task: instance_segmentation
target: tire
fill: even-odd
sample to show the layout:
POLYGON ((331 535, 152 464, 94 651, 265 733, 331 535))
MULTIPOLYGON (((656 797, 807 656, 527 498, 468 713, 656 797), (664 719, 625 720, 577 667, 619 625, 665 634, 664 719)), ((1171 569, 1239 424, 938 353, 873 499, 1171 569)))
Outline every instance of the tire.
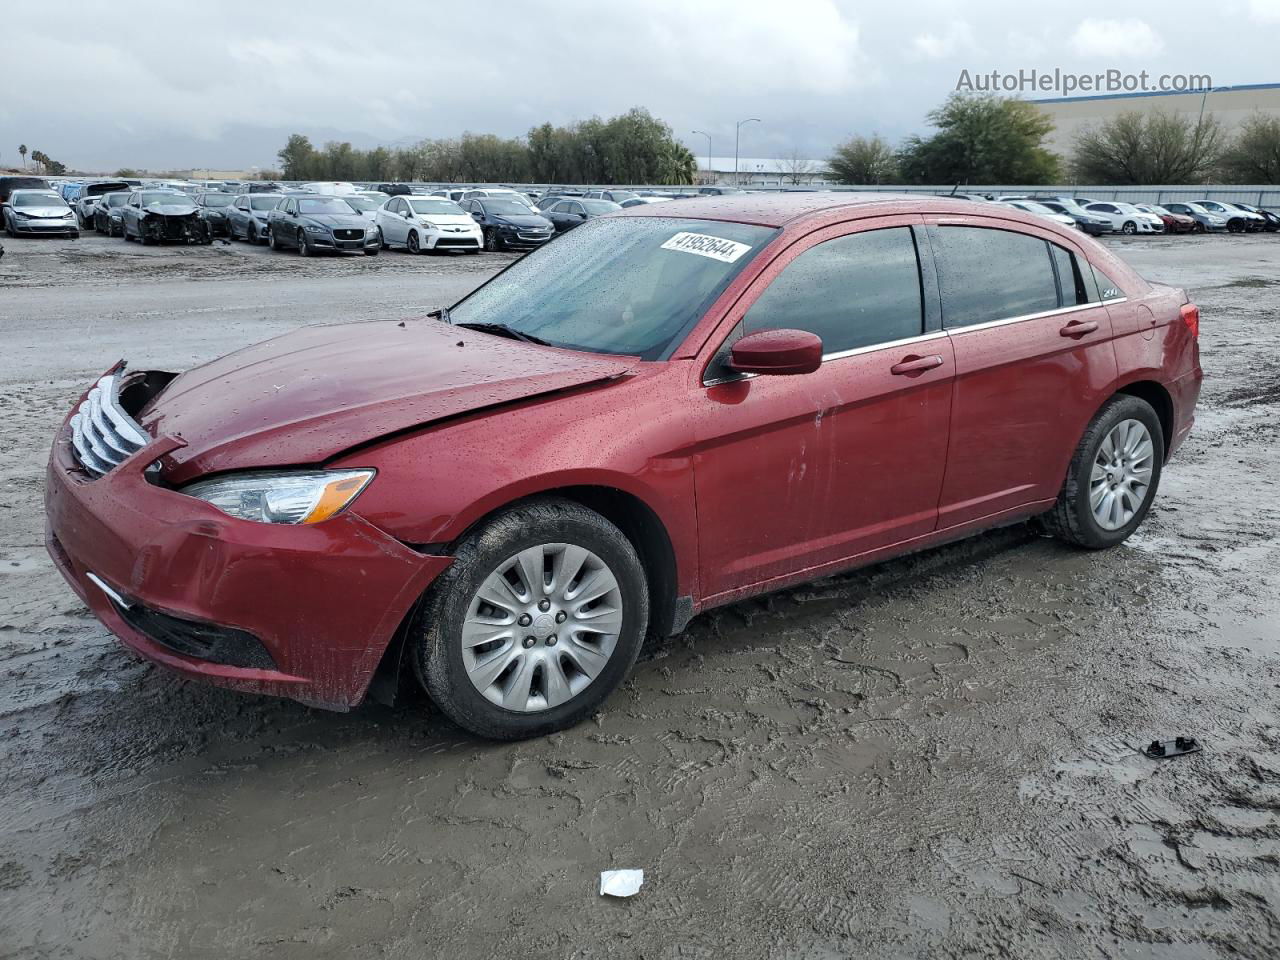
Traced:
POLYGON ((364 255, 370 257, 377 256, 379 253, 381 248, 366 248, 364 251, 364 255))
POLYGON ((1196 221, 1192 227, 1191 230, 1193 233, 1200 234, 1205 232, 1206 228, 1204 224, 1198 221, 1196 221))
POLYGON ((380 250, 389 250, 389 245, 387 242, 384 234, 379 226, 378 231, 380 250))
POLYGON ((503 249, 503 245, 497 235, 497 231, 492 228, 487 228, 484 232, 484 250, 491 252, 497 252, 503 249))
POLYGON ((308 257, 312 255, 312 251, 303 230, 298 230, 296 237, 299 254, 304 257, 308 257))
POLYGON ((1094 417, 1077 446, 1056 504, 1042 519, 1048 531, 1066 542, 1089 549, 1101 549, 1115 546, 1128 538, 1145 518, 1157 492, 1164 459, 1165 441, 1159 417, 1147 402, 1137 397, 1120 394, 1109 399, 1094 417), (1149 458, 1149 479, 1141 493, 1142 499, 1128 519, 1114 527, 1104 526, 1095 514, 1091 499, 1100 487, 1105 488, 1113 473, 1107 472, 1105 478, 1094 474, 1095 465, 1101 470, 1107 469, 1097 462, 1100 455, 1105 457, 1104 444, 1115 430, 1134 422, 1145 428, 1150 445, 1149 458))
POLYGON ((1121 232, 1127 235, 1134 235, 1137 231, 1136 224, 1132 221, 1127 221, 1122 225, 1121 232))
POLYGON ((267 232, 267 243, 269 248, 273 251, 280 249, 277 244, 274 230, 273 230, 268 227, 267 232))
POLYGON ((408 235, 406 242, 406 249, 411 254, 417 254, 421 253, 420 243, 417 230, 411 230, 408 235))
MULTIPOLYGON (((539 736, 570 727, 593 713, 631 670, 648 628, 649 598, 646 577, 635 549, 619 529, 599 514, 571 501, 541 497, 512 507, 494 517, 460 543, 453 562, 427 592, 410 631, 411 654, 417 676, 435 704, 458 725, 480 736, 508 741, 539 736), (536 619, 515 621, 522 607, 512 587, 504 595, 513 606, 504 616, 512 630, 500 631, 493 650, 471 653, 484 645, 471 646, 464 655, 463 626, 480 600, 481 586, 522 552, 548 545, 579 547, 590 554, 580 569, 612 575, 613 585, 603 597, 588 604, 618 604, 622 612, 619 633, 588 644, 581 642, 599 635, 584 630, 571 637, 560 624, 571 615, 573 598, 563 599, 562 589, 582 589, 578 578, 559 588, 554 583, 558 552, 542 551, 554 580, 551 588, 538 584, 543 593, 522 590, 544 598, 548 606, 529 606, 536 619), (467 658, 479 672, 487 653, 509 665, 487 683, 488 697, 467 672, 467 658), (491 700, 491 696, 525 704, 527 710, 512 709, 491 700), (592 676, 571 666, 583 661, 598 671, 592 676), (588 651, 612 643, 602 661, 588 651), (557 688, 566 699, 551 707, 557 688), (530 679, 520 686, 526 669, 530 679)), ((541 581, 546 566, 534 574, 541 581)))

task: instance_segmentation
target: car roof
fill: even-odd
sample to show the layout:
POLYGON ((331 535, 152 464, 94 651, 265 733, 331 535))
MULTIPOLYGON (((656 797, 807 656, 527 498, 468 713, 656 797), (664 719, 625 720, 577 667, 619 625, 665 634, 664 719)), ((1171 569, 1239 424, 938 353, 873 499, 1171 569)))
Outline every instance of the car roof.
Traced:
POLYGON ((621 216, 677 217, 750 223, 778 228, 807 219, 818 219, 834 210, 865 211, 867 215, 881 215, 894 212, 913 213, 923 212, 991 214, 991 203, 925 195, 851 191, 820 193, 725 194, 677 199, 659 205, 647 204, 623 209, 621 216))

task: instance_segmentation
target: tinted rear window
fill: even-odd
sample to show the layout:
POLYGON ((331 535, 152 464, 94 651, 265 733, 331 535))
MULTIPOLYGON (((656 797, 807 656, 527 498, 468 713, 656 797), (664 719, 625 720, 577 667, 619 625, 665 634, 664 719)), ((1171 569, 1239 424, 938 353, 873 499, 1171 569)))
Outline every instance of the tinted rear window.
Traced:
POLYGON ((935 231, 939 241, 938 270, 944 322, 947 327, 961 327, 1052 310, 1058 307, 1058 290, 1047 241, 1036 237, 1006 230, 960 226, 941 226, 935 231))
POLYGON ((864 232, 827 241, 804 251, 777 276, 744 317, 744 333, 767 329, 802 329, 821 337, 825 354, 829 354, 919 336, 923 329, 923 300, 916 248, 910 227, 897 227, 864 232))

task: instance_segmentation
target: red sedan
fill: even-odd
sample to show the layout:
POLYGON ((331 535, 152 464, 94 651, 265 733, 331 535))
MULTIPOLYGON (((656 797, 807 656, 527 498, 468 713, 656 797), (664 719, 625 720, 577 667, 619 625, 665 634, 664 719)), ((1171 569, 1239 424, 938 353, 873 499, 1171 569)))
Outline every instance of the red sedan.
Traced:
POLYGON ((627 675, 646 635, 678 632, 700 611, 1029 517, 1074 545, 1104 549, 1126 540, 1148 513, 1167 459, 1189 433, 1200 385, 1198 311, 1181 290, 1146 282, 1093 239, 1009 207, 930 197, 812 193, 680 200, 595 219, 521 260, 433 318, 307 327, 179 375, 114 366, 80 402, 55 439, 47 480, 48 548, 70 585, 130 649, 189 677, 343 710, 361 702, 373 682, 411 667, 441 710, 470 731, 500 739, 542 735, 587 717, 627 675))
POLYGON ((1193 232, 1197 226, 1196 220, 1185 214, 1175 213, 1162 206, 1154 204, 1141 203, 1136 205, 1139 210, 1159 216, 1164 225, 1166 233, 1186 233, 1193 232))

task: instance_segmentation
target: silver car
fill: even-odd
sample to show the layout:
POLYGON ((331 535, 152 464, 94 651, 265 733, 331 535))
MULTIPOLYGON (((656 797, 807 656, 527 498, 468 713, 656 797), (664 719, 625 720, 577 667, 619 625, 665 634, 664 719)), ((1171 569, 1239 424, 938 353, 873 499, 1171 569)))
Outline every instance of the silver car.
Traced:
POLYGON ((14 190, 2 208, 5 230, 11 238, 23 235, 64 235, 76 240, 79 236, 79 228, 74 211, 60 195, 50 190, 14 190))

